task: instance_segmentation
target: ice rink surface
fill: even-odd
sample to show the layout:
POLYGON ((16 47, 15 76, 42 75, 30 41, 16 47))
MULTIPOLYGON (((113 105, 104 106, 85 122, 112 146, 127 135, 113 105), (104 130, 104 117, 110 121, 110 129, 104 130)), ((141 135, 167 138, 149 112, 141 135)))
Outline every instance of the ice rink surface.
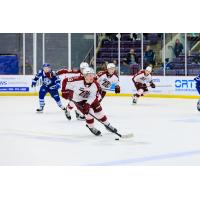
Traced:
POLYGON ((38 105, 38 97, 4 97, 0 96, 0 111, 1 115, 0 126, 0 165, 63 165, 94 166, 141 165, 200 165, 200 113, 196 109, 196 99, 173 99, 143 98, 138 101, 138 105, 131 105, 131 97, 106 97, 102 103, 104 111, 107 115, 112 125, 115 126, 120 134, 134 133, 134 137, 130 139, 123 139, 115 141, 116 136, 110 133, 100 124, 96 121, 96 126, 101 130, 103 136, 99 137, 94 136, 85 126, 85 121, 76 121, 74 113, 72 121, 68 121, 63 112, 50 97, 46 97, 46 106, 43 114, 39 114, 35 112, 38 105))

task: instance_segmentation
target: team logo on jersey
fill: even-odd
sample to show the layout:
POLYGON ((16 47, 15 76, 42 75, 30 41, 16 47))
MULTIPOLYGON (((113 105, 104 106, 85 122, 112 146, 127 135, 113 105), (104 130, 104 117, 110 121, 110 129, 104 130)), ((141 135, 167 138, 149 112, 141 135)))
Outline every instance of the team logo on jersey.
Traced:
POLYGON ((141 77, 140 79, 144 81, 148 78, 145 77, 141 77))
POLYGON ((44 78, 43 83, 46 85, 50 85, 51 84, 51 80, 48 78, 44 78))
POLYGON ((90 94, 90 92, 86 90, 83 89, 85 88, 82 88, 78 89, 82 92, 78 95, 84 98, 88 98, 90 94))
POLYGON ((106 88, 112 87, 111 86, 111 82, 106 79, 103 79, 103 81, 102 85, 106 88))

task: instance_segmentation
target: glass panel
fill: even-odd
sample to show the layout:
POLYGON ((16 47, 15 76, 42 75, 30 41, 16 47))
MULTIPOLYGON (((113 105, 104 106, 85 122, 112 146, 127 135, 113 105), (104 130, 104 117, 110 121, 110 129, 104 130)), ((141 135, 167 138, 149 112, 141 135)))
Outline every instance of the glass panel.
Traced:
POLYGON ((98 33, 97 36, 97 47, 96 58, 97 72, 100 71, 105 70, 107 65, 110 62, 114 62, 118 67, 118 33, 98 33))
POLYGON ((37 33, 37 71, 43 64, 43 59, 42 50, 43 50, 42 47, 43 49, 42 44, 42 33, 37 33))
POLYGON ((26 33, 25 36, 25 74, 28 75, 32 75, 33 73, 33 34, 31 33, 26 33))
POLYGON ((0 33, 0 74, 22 74, 22 66, 23 60, 22 56, 23 52, 22 50, 23 46, 22 44, 23 44, 22 34, 20 33, 0 33))
POLYGON ((166 33, 165 36, 165 59, 166 57, 165 61, 166 75, 177 76, 184 76, 185 74, 185 34, 183 33, 166 33))
POLYGON ((138 72, 141 68, 141 34, 139 33, 121 33, 120 50, 121 65, 120 72, 121 75, 132 75, 138 72))
MULTIPOLYGON (((53 67, 54 70, 58 70, 59 69, 63 66, 68 66, 68 34, 66 33, 46 33, 45 36, 45 61, 46 63, 50 63, 53 67)), ((42 55, 42 48, 40 53, 39 51, 39 54, 42 55)), ((37 61, 40 62, 42 61, 37 61)))
POLYGON ((118 47, 118 37, 120 37, 120 74, 123 75, 131 75, 141 69, 141 34, 135 33, 121 33, 120 35, 117 33, 98 33, 97 36, 97 44, 98 42, 97 49, 97 71, 104 70, 106 69, 106 65, 110 62, 114 62, 117 67, 118 67, 119 59, 118 52, 119 54, 118 47), (130 54, 130 49, 131 51, 132 53, 130 54), (130 56, 133 54, 135 56, 130 56), (132 61, 135 59, 135 62, 132 61))
POLYGON ((151 65, 153 68, 153 74, 156 75, 162 75, 164 74, 163 69, 163 33, 143 33, 143 62, 144 70, 147 66, 151 65))
POLYGON ((84 61, 90 64, 90 66, 93 66, 94 48, 94 34, 92 33, 72 33, 71 36, 71 63, 72 69, 79 69, 80 63, 84 61))
POLYGON ((190 75, 195 76, 200 73, 200 33, 188 33, 187 36, 187 75, 190 75))

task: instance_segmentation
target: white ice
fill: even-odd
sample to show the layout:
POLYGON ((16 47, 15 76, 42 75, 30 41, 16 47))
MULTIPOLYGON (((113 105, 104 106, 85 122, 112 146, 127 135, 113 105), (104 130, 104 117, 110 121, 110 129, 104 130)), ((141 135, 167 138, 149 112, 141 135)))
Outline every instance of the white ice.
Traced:
POLYGON ((76 120, 73 111, 73 120, 68 122, 62 110, 59 109, 53 99, 46 97, 46 106, 43 114, 39 114, 35 112, 38 105, 38 97, 4 97, 0 96, 0 165, 77 165, 81 166, 94 165, 175 165, 200 165, 200 113, 196 109, 196 99, 172 99, 142 98, 138 101, 138 105, 131 105, 131 97, 106 97, 103 101, 103 107, 112 125, 118 128, 119 133, 123 134, 134 133, 133 139, 123 139, 115 141, 115 135, 108 133, 102 125, 96 122, 96 126, 102 131, 102 137, 95 137, 85 126, 85 122, 76 120))

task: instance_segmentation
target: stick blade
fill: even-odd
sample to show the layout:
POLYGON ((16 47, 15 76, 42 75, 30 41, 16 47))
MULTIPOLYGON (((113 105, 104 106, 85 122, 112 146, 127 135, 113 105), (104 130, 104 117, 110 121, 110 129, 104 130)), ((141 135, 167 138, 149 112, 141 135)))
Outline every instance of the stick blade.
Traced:
POLYGON ((134 137, 134 134, 132 133, 128 134, 126 134, 121 136, 121 138, 127 138, 125 139, 130 138, 134 137))

